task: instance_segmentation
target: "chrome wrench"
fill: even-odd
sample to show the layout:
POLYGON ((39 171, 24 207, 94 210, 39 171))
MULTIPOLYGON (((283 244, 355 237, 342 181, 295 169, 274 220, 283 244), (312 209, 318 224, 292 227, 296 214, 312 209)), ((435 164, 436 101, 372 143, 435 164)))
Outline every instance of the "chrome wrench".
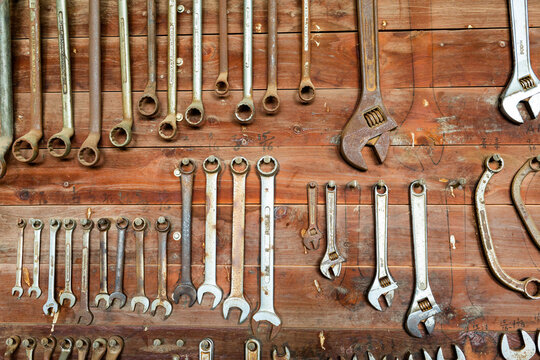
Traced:
POLYGON ((512 350, 509 345, 507 335, 505 334, 502 335, 500 340, 501 356, 506 360, 528 360, 532 358, 535 354, 536 350, 536 346, 533 339, 528 335, 528 333, 521 329, 519 329, 522 339, 524 346, 518 350, 512 350))
POLYGON ((327 246, 325 254, 320 265, 320 271, 325 277, 331 280, 340 275, 342 265, 346 260, 340 253, 336 243, 337 213, 337 187, 334 181, 329 181, 326 186, 326 213, 327 235, 327 246), (332 273, 329 272, 331 268, 332 273))
POLYGON ((95 298, 95 306, 98 307, 101 300, 105 301, 105 309, 110 306, 110 301, 108 291, 108 286, 107 282, 108 278, 107 250, 108 240, 108 231, 110 227, 110 220, 107 218, 100 218, 97 223, 97 227, 100 232, 100 289, 98 293, 95 298))
POLYGON ((48 293, 48 298, 46 302, 43 307, 43 311, 45 315, 49 315, 53 316, 58 310, 58 304, 55 299, 55 271, 56 239, 58 230, 61 224, 60 220, 52 219, 50 221, 50 236, 49 259, 49 270, 48 293))
POLYGON ((164 316, 164 320, 170 316, 172 312, 172 305, 169 300, 167 294, 167 239, 170 228, 170 222, 165 216, 160 216, 157 221, 156 225, 156 229, 158 232, 158 291, 157 298, 151 303, 151 312, 152 316, 155 316, 157 307, 159 306, 163 307, 165 311, 164 316))
POLYGON ((252 92, 253 88, 252 81, 252 66, 253 58, 252 49, 253 27, 253 0, 244 0, 243 19, 243 98, 236 106, 235 114, 237 121, 244 125, 253 122, 255 113, 252 92))
POLYGON ((16 294, 19 300, 24 292, 22 285, 22 268, 23 258, 24 236, 24 231, 26 226, 26 222, 23 218, 19 218, 17 224, 19 230, 19 234, 17 252, 16 274, 16 278, 15 285, 12 289, 12 296, 16 294))
POLYGON ((136 261, 137 283, 137 290, 135 295, 131 301, 131 311, 135 311, 136 304, 140 304, 142 307, 142 312, 145 313, 148 309, 150 305, 149 299, 145 294, 145 278, 144 255, 144 237, 147 226, 147 221, 143 218, 136 218, 133 223, 133 227, 135 231, 136 243, 136 261))
POLYGON ((138 103, 138 109, 140 114, 146 117, 153 117, 158 112, 160 103, 156 93, 157 79, 156 69, 157 65, 156 25, 156 0, 147 0, 147 45, 148 67, 148 81, 144 91, 138 103))
POLYGON ((36 339, 32 337, 28 337, 23 340, 21 344, 25 349, 27 359, 33 359, 33 355, 37 344, 36 339))
POLYGON ((213 360, 214 356, 214 342, 209 338, 205 338, 200 342, 199 347, 199 360, 213 360))
POLYGON ((60 345, 61 351, 61 353, 59 357, 59 360, 66 360, 70 359, 73 346, 74 342, 72 338, 68 337, 67 337, 62 340, 62 341, 60 345))
POLYGON ((89 271, 90 249, 90 237, 91 231, 94 225, 93 221, 89 219, 84 219, 80 222, 83 229, 82 245, 81 274, 81 300, 79 306, 79 314, 77 324, 90 325, 93 320, 93 314, 89 308, 89 271))
POLYGON ((34 244, 33 267, 33 282, 31 286, 28 290, 28 294, 30 297, 34 291, 36 298, 39 298, 42 292, 39 286, 40 264, 40 251, 41 235, 41 231, 44 225, 42 221, 38 219, 30 219, 30 222, 34 231, 34 244))
POLYGON ((112 305, 115 299, 119 301, 119 308, 121 308, 125 305, 127 298, 123 291, 124 264, 125 254, 126 229, 127 229, 129 225, 129 221, 126 217, 121 217, 116 220, 117 234, 118 234, 117 255, 116 261, 115 284, 115 288, 114 292, 110 294, 109 299, 109 304, 112 305))
POLYGON ((73 219, 64 219, 63 224, 66 231, 65 248, 65 287, 63 291, 60 295, 59 300, 60 305, 64 305, 63 304, 65 300, 69 300, 69 307, 72 308, 76 302, 76 298, 72 291, 71 281, 72 275, 72 237, 73 233, 76 223, 73 219))
POLYGON ((3 69, 0 73, 0 178, 4 177, 6 170, 6 156, 12 144, 14 131, 13 126, 14 121, 13 116, 13 99, 12 76, 12 63, 11 40, 10 7, 10 0, 0 0, 0 69, 3 69))
POLYGON ((317 250, 320 245, 320 241, 323 236, 321 232, 318 227, 317 223, 318 191, 318 187, 317 183, 312 181, 308 183, 307 187, 308 197, 308 228, 302 230, 302 234, 303 242, 304 247, 309 250, 317 250))
POLYGON ((202 13, 202 0, 193 0, 193 38, 193 82, 192 101, 185 111, 185 120, 190 126, 199 127, 203 124, 205 117, 204 107, 202 101, 202 13))

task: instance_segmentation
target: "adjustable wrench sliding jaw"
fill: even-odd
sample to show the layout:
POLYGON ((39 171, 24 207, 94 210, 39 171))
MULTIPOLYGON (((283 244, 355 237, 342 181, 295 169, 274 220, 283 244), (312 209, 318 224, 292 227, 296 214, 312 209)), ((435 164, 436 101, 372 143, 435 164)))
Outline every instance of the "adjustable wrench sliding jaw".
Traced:
POLYGON ((53 316, 58 310, 58 304, 55 299, 55 286, 56 244, 56 240, 58 229, 60 228, 61 222, 56 219, 50 219, 50 236, 49 259, 49 271, 48 294, 48 298, 46 303, 44 304, 43 309, 44 314, 48 316, 53 316))
POLYGON ((22 285, 22 266, 23 258, 24 236, 24 230, 26 226, 26 222, 23 218, 19 218, 17 224, 19 228, 19 234, 17 252, 16 274, 16 278, 15 285, 11 290, 12 296, 16 294, 18 299, 20 299, 24 292, 22 285))
POLYGON ((166 217, 160 216, 157 221, 155 226, 158 233, 158 292, 157 297, 151 304, 151 313, 154 317, 158 306, 163 307, 165 311, 164 315, 164 319, 166 319, 172 314, 172 305, 169 300, 167 294, 167 237, 171 227, 170 222, 166 217))
POLYGON ((39 286, 40 264, 40 253, 41 235, 41 231, 44 225, 42 221, 38 219, 30 219, 30 222, 34 231, 34 243, 33 266, 33 280, 32 284, 28 290, 28 296, 31 296, 33 292, 36 294, 36 299, 39 298, 42 292, 39 286))
POLYGON ((63 224, 66 231, 65 246, 65 287, 63 291, 60 295, 59 300, 60 305, 63 305, 65 300, 69 300, 69 307, 72 308, 75 304, 76 298, 72 291, 71 283, 72 273, 72 237, 74 229, 76 225, 75 220, 71 219, 64 219, 63 224))
POLYGON ((95 306, 99 308, 99 304, 102 299, 105 303, 105 310, 110 306, 110 301, 108 291, 108 272, 107 255, 108 235, 108 231, 110 227, 111 223, 108 218, 100 218, 97 223, 97 227, 100 233, 100 289, 98 293, 95 298, 95 306))
POLYGON ((144 251, 144 237, 147 226, 147 221, 143 218, 136 218, 133 223, 133 227, 135 231, 136 243, 136 261, 137 283, 137 290, 135 296, 131 300, 131 311, 135 311, 136 305, 139 304, 142 306, 142 313, 144 313, 148 310, 150 303, 148 298, 145 293, 145 284, 144 251))
POLYGON ((116 265, 115 280, 115 288, 114 292, 110 294, 109 299, 111 306, 115 300, 119 300, 119 307, 122 308, 125 304, 127 300, 127 296, 123 292, 124 261, 125 255, 126 230, 129 225, 129 219, 121 217, 116 220, 116 224, 118 236, 117 253, 116 265))
POLYGON ((337 214, 337 187, 334 181, 330 181, 326 186, 326 212, 327 234, 327 246, 325 254, 320 265, 320 271, 325 277, 331 280, 340 275, 342 264, 346 260, 339 252, 336 242, 337 214), (330 273, 330 269, 332 270, 332 274, 330 273))

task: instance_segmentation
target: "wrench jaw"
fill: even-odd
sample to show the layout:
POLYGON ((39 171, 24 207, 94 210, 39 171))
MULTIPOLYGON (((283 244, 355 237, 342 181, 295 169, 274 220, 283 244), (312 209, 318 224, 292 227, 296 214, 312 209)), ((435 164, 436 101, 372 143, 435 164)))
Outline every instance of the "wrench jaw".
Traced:
POLYGON ((223 315, 225 319, 228 319, 229 313, 231 308, 237 308, 241 311, 239 319, 238 324, 242 324, 248 317, 250 312, 250 305, 248 301, 243 297, 229 297, 223 301, 223 315))
POLYGON ((412 336, 421 338, 422 334, 419 329, 420 322, 424 323, 428 335, 433 332, 435 325, 435 321, 434 316, 441 312, 440 307, 436 304, 429 285, 426 290, 420 291, 416 290, 413 302, 412 302, 407 314, 406 329, 412 336))
POLYGON ((256 335, 259 331, 260 326, 262 322, 268 323, 271 328, 270 332, 268 335, 268 339, 271 340, 275 338, 281 329, 282 324, 280 319, 278 315, 274 312, 266 310, 259 310, 252 316, 251 323, 252 332, 256 335))
POLYGON ((204 284, 200 285, 197 291, 197 300, 199 304, 201 304, 205 293, 208 293, 214 296, 214 300, 212 305, 211 310, 215 309, 218 306, 222 299, 223 295, 223 291, 216 285, 212 284, 208 284, 202 283, 204 284))
POLYGON ((122 308, 126 303, 127 299, 126 295, 120 292, 113 292, 109 297, 109 306, 113 305, 115 299, 119 301, 119 308, 122 308))
POLYGON ((23 288, 20 286, 14 286, 12 289, 11 293, 13 297, 17 292, 17 299, 20 299, 22 296, 24 292, 23 288))
POLYGON ((131 303, 131 311, 134 312, 136 308, 136 305, 139 304, 142 306, 142 313, 146 313, 148 310, 150 306, 150 302, 148 298, 144 296, 136 296, 132 298, 131 303))
MULTIPOLYGON (((456 345, 453 345, 456 355, 456 359, 459 360, 466 360, 466 358, 464 354, 460 348, 456 345)), ((444 357, 443 352, 441 347, 439 347, 437 353, 436 360, 444 360, 444 357)))
POLYGON ((46 303, 43 307, 43 311, 46 316, 54 316, 54 314, 58 312, 58 304, 53 298, 53 300, 46 303))
POLYGON ((520 79, 517 78, 517 74, 514 70, 512 77, 504 91, 501 94, 499 100, 499 107, 502 113, 510 120, 517 124, 523 124, 524 120, 521 115, 518 108, 518 103, 524 103, 530 115, 533 119, 537 118, 540 112, 540 82, 532 69, 528 70, 529 75, 523 78, 528 79, 522 82, 530 87, 526 88, 522 85, 520 79))
POLYGON ((189 299, 188 305, 189 307, 193 306, 195 302, 197 299, 197 291, 193 285, 191 284, 180 284, 178 285, 177 285, 174 291, 172 296, 172 300, 177 304, 179 303, 180 298, 184 295, 188 297, 189 299))
POLYGON ((82 325, 88 326, 93 322, 93 318, 94 318, 93 314, 88 308, 88 311, 84 310, 86 311, 84 312, 78 316, 77 324, 82 325))
POLYGON ((36 285, 32 285, 28 290, 28 296, 31 297, 33 292, 34 294, 35 292, 35 298, 37 299, 41 296, 42 292, 42 290, 36 285))
POLYGON ((164 320, 165 320, 171 315, 172 311, 172 304, 167 300, 156 299, 152 302, 150 310, 151 311, 151 315, 154 316, 156 315, 156 311, 159 306, 163 307, 165 311, 164 312, 164 320))
POLYGON ((381 285, 379 277, 376 277, 368 293, 368 300, 371 305, 378 311, 383 311, 380 303, 380 297, 383 296, 386 302, 387 307, 391 307, 394 297, 394 292, 398 287, 397 283, 389 276, 387 278, 390 282, 390 284, 386 286, 381 285))
POLYGON ((284 354, 282 355, 278 354, 277 348, 274 347, 272 354, 272 356, 273 360, 290 360, 291 354, 290 356, 290 352, 287 346, 284 346, 284 354))
POLYGON ((69 300, 69 308, 73 308, 76 302, 76 298, 74 294, 72 293, 64 292, 60 295, 59 300, 59 302, 61 306, 63 306, 65 300, 69 300))
POLYGON ((344 257, 339 254, 335 253, 338 256, 333 260, 330 259, 330 254, 326 253, 320 265, 320 270, 323 275, 328 279, 333 280, 340 275, 341 270, 342 266, 342 263, 346 261, 344 257), (330 271, 331 268, 332 274, 330 271))
POLYGON ((321 240, 323 236, 321 231, 315 226, 314 225, 310 225, 303 235, 303 245, 309 250, 316 250, 319 248, 320 244, 320 240, 321 240))
POLYGON ((503 357, 508 360, 515 360, 524 359, 528 360, 534 356, 536 351, 536 346, 533 339, 527 334, 524 330, 520 329, 520 332, 524 346, 518 350, 514 350, 510 349, 510 348, 506 334, 503 334, 500 341, 501 353, 503 357))
POLYGON ((96 295, 95 300, 95 307, 99 307, 101 301, 104 301, 105 303, 105 308, 103 309, 108 309, 111 305, 110 298, 109 294, 105 293, 100 293, 96 295))

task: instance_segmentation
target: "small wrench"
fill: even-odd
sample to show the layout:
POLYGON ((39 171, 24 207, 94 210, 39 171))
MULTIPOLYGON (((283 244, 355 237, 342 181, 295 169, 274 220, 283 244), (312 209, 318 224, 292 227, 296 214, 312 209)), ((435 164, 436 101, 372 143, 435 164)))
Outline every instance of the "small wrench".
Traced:
POLYGON ((124 346, 124 342, 122 338, 118 336, 114 336, 110 337, 107 343, 107 351, 105 359, 108 360, 115 360, 119 357, 121 352, 122 352, 124 346))
POLYGON ((21 341, 19 336, 14 335, 6 339, 6 350, 4 354, 4 359, 8 360, 12 359, 13 355, 19 346, 21 341))
POLYGON ((43 312, 47 315, 53 316, 58 310, 58 304, 55 299, 55 271, 56 239, 57 233, 61 224, 60 220, 52 219, 50 221, 50 237, 49 260, 49 271, 48 294, 48 298, 46 302, 43 307, 43 312))
POLYGON ((213 360, 214 356, 214 342, 209 338, 205 338, 200 342, 199 347, 199 360, 213 360))
POLYGON ((290 360, 291 357, 290 352, 287 346, 284 346, 284 353, 283 355, 279 355, 277 349, 278 348, 274 348, 272 354, 272 359, 275 360, 290 360))
POLYGON ((227 96, 229 91, 228 74, 228 37, 227 4, 227 0, 219 0, 219 74, 215 83, 215 91, 218 96, 223 97, 227 96))
POLYGON ((42 221, 38 219, 30 219, 30 222, 34 231, 34 244, 33 267, 33 282, 31 286, 28 290, 28 295, 31 296, 33 291, 35 293, 36 299, 39 298, 42 292, 39 286, 40 264, 40 251, 41 235, 41 231, 44 225, 42 221))
POLYGON ((216 246, 217 236, 216 232, 217 222, 217 198, 218 178, 221 171, 221 161, 216 157, 212 155, 205 159, 202 166, 206 176, 206 213, 205 236, 205 259, 204 282, 199 287, 197 291, 197 300, 200 305, 205 293, 209 293, 214 296, 214 301, 212 307, 214 310, 221 301, 223 294, 222 289, 217 285, 216 276, 216 246))
POLYGON ((327 246, 325 254, 320 265, 320 270, 323 275, 329 279, 332 280, 340 275, 342 264, 346 260, 340 253, 337 246, 336 241, 337 215, 337 187, 334 181, 329 181, 326 186, 326 213, 327 235, 327 246), (332 273, 329 272, 331 268, 332 273))
POLYGON ((29 338, 25 338, 22 342, 22 345, 25 349, 27 359, 33 359, 34 350, 35 350, 37 344, 36 339, 32 337, 27 337, 29 338))
POLYGON ((277 64, 278 60, 277 41, 277 0, 267 0, 268 8, 268 35, 267 50, 268 54, 267 65, 267 75, 268 73, 267 89, 262 101, 263 108, 267 114, 274 114, 278 112, 280 104, 280 100, 277 88, 277 64))
MULTIPOLYGON (((466 358, 460 347, 454 344, 453 346, 456 354, 456 360, 466 360, 466 358)), ((439 347, 437 352, 436 359, 437 360, 444 360, 444 357, 443 352, 441 347, 439 347)), ((426 354, 424 351, 424 355, 426 354)))
POLYGON ((536 346, 533 339, 527 334, 528 333, 521 329, 520 330, 521 335, 524 345, 520 350, 514 350, 510 349, 508 342, 507 335, 503 334, 500 341, 501 353, 504 359, 509 360, 528 360, 532 358, 535 354, 536 350, 536 346))
POLYGON ((82 246, 82 257, 81 264, 82 262, 81 277, 81 300, 79 306, 79 314, 77 324, 90 325, 93 320, 93 314, 89 308, 89 268, 90 246, 90 237, 91 231, 94 225, 93 221, 89 219, 82 219, 81 224, 83 229, 82 246))
POLYGON ((436 303, 429 284, 428 271, 427 204, 427 186, 422 178, 411 183, 409 188, 410 200, 410 207, 414 248, 415 286, 414 296, 407 313, 406 330, 413 336, 418 337, 422 337, 419 327, 420 322, 424 323, 427 333, 430 334, 434 331, 435 323, 434 316, 441 312, 440 307, 436 303))
POLYGON ((205 113, 202 101, 202 14, 202 0, 193 0, 193 6, 192 10, 193 18, 193 34, 192 38, 193 44, 193 82, 192 101, 185 111, 185 121, 191 126, 196 127, 200 127, 203 123, 205 119, 205 113))
POLYGON ((144 255, 144 237, 147 226, 147 221, 143 218, 136 218, 133 223, 133 227, 135 231, 136 243, 136 261, 137 283, 137 290, 135 295, 131 301, 131 311, 135 311, 136 305, 141 303, 142 307, 142 313, 145 313, 148 309, 150 305, 149 299, 145 296, 145 278, 144 255))
POLYGON ((156 225, 156 229, 158 232, 158 291, 157 298, 151 303, 151 312, 152 316, 155 316, 157 307, 161 306, 165 309, 164 318, 165 320, 172 314, 172 305, 169 300, 167 294, 167 239, 170 228, 170 222, 165 216, 160 216, 157 221, 156 225))
POLYGON ((244 359, 247 360, 261 360, 261 349, 262 347, 259 341, 253 338, 252 339, 248 339, 245 344, 245 355, 244 359))
POLYGON ((320 245, 320 241, 323 236, 317 225, 317 220, 318 190, 318 186, 316 182, 309 182, 307 186, 308 198, 308 228, 302 231, 303 245, 309 250, 317 250, 320 245))
POLYGON ((72 308, 76 302, 76 298, 72 291, 71 281, 72 275, 72 237, 73 233, 76 223, 73 219, 64 219, 63 224, 66 231, 65 248, 65 287, 59 298, 60 305, 63 305, 64 301, 68 299, 70 303, 68 307, 72 308))
POLYGON ((108 286, 107 282, 108 276, 107 251, 108 235, 108 231, 111 224, 109 218, 100 218, 97 223, 97 227, 100 232, 100 289, 98 293, 95 298, 95 306, 98 307, 101 300, 105 301, 105 309, 110 306, 110 300, 108 292, 108 286))
POLYGON ((100 360, 105 356, 107 349, 107 340, 103 338, 97 338, 92 344, 92 351, 91 360, 100 360))
POLYGON ((12 289, 12 295, 17 294, 18 299, 20 299, 24 292, 22 285, 22 266, 23 258, 24 236, 24 232, 26 225, 26 220, 19 218, 17 224, 19 228, 19 234, 17 252, 16 274, 16 278, 15 285, 12 289))
POLYGON ((80 337, 82 338, 77 339, 75 343, 75 346, 77 350, 78 354, 78 360, 86 360, 88 354, 90 349, 90 341, 89 339, 85 337, 80 337))
POLYGON ((43 359, 46 360, 51 360, 57 343, 56 338, 53 336, 48 336, 50 337, 45 337, 40 340, 41 344, 44 348, 43 355, 43 359))
POLYGON ((74 341, 73 342, 73 338, 67 337, 62 340, 62 341, 60 345, 61 351, 61 353, 59 357, 59 360, 66 360, 70 359, 74 341))
POLYGON ((109 304, 112 305, 115 299, 119 301, 119 307, 121 308, 125 305, 127 298, 123 291, 123 279, 125 251, 125 242, 126 230, 129 225, 129 221, 126 217, 121 217, 116 220, 117 234, 118 234, 117 255, 116 263, 115 282, 115 288, 114 292, 110 294, 109 299, 109 304))
POLYGON ((253 56, 252 52, 253 28, 253 0, 244 0, 243 17, 243 94, 243 98, 236 106, 235 114, 237 121, 243 124, 248 124, 254 121, 255 110, 253 100, 252 68, 253 56))
POLYGON ((302 40, 301 73, 302 74, 298 91, 300 101, 305 104, 310 103, 315 99, 315 89, 310 77, 311 67, 311 36, 310 13, 310 0, 302 0, 302 40))
POLYGON ((275 177, 279 169, 279 164, 277 160, 270 156, 263 156, 257 163, 256 168, 259 175, 261 183, 261 198, 260 251, 260 300, 259 307, 256 312, 252 317, 251 323, 253 333, 256 333, 258 329, 258 323, 264 321, 273 325, 269 335, 270 340, 274 338, 281 328, 281 320, 275 311, 274 306, 274 201, 275 177), (262 166, 266 167, 274 165, 270 170, 264 170, 262 166))

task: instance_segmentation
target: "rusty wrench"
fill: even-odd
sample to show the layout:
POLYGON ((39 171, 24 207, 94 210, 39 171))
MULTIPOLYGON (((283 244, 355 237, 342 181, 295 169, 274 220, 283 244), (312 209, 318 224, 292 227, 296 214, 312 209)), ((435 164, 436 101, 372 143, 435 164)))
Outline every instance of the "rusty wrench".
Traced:
POLYGON ((69 307, 72 308, 76 302, 76 298, 72 291, 71 281, 72 275, 72 237, 73 233, 76 223, 73 219, 64 219, 63 224, 66 231, 65 248, 65 287, 63 291, 60 295, 59 300, 60 305, 63 305, 64 300, 69 300, 69 307))
POLYGON ((103 338, 97 338, 92 344, 92 351, 91 360, 100 360, 105 356, 107 349, 107 340, 103 338))
POLYGON ((122 338, 118 336, 113 336, 108 340, 107 345, 107 351, 105 359, 108 360, 115 360, 119 357, 121 352, 122 352, 124 346, 124 342, 122 338))
POLYGON ((290 360, 291 358, 290 352, 287 346, 284 346, 284 351, 283 355, 279 355, 278 352, 277 348, 274 347, 273 351, 272 352, 272 359, 275 360, 290 360))
POLYGON ((25 349, 27 359, 33 359, 34 352, 37 345, 36 339, 32 337, 28 337, 23 340, 21 344, 25 349))
POLYGON ((311 36, 310 13, 310 0, 302 0, 302 39, 301 72, 302 76, 299 84, 298 93, 300 101, 305 104, 310 103, 315 99, 315 89, 310 77, 311 69, 311 36))
POLYGON ((47 301, 43 307, 43 311, 45 315, 49 315, 53 316, 58 310, 58 304, 55 299, 55 276, 56 254, 56 240, 58 229, 60 228, 61 222, 56 219, 50 219, 50 236, 49 259, 49 268, 48 291, 48 296, 47 301))
POLYGON ((147 221, 143 218, 136 218, 133 223, 133 227, 135 231, 136 243, 136 261, 137 283, 137 290, 135 296, 131 300, 131 311, 135 311, 136 304, 142 304, 142 312, 145 313, 148 309, 150 304, 149 300, 145 294, 145 278, 144 255, 144 237, 147 226, 147 221))
POLYGON ((307 184, 308 200, 308 228, 302 230, 303 245, 309 250, 317 250, 320 245, 320 241, 323 236, 317 225, 318 191, 318 187, 317 183, 312 181, 307 184))
POLYGON ((13 100, 12 77, 11 33, 10 18, 10 0, 0 0, 0 69, 3 69, 0 73, 0 178, 4 177, 6 170, 6 162, 5 157, 11 146, 13 139, 13 100))
POLYGON ((100 232, 100 289, 98 293, 95 298, 95 306, 98 307, 101 300, 105 301, 105 309, 110 306, 110 300, 108 292, 108 272, 107 255, 108 235, 108 231, 110 227, 111 223, 108 218, 100 218, 97 223, 97 227, 100 232))
POLYGON ((40 253, 41 235, 41 231, 44 225, 42 221, 38 219, 30 219, 30 222, 34 231, 34 243, 33 266, 33 280, 32 284, 28 290, 28 294, 30 297, 34 291, 36 298, 39 298, 42 292, 39 286, 40 264, 40 253))
POLYGON ((42 338, 40 342, 44 349, 43 352, 43 359, 46 360, 51 360, 57 343, 56 338, 53 336, 48 336, 50 337, 46 337, 42 338))
POLYGON ((277 0, 268 0, 268 40, 267 47, 268 57, 267 62, 268 74, 267 89, 262 101, 263 108, 267 114, 274 114, 278 112, 280 104, 280 100, 277 88, 277 64, 278 60, 277 41, 277 0))
POLYGON ((244 359, 247 360, 261 360, 261 352, 262 347, 259 341, 253 338, 246 340, 245 347, 245 355, 244 359))
POLYGON ((109 299, 110 306, 115 300, 119 300, 119 308, 121 308, 125 305, 127 298, 123 291, 123 284, 124 266, 125 252, 126 230, 129 225, 129 221, 126 217, 121 217, 116 220, 117 233, 118 235, 117 252, 116 266, 115 279, 115 288, 114 292, 110 294, 109 299))
POLYGON ((320 265, 320 271, 328 279, 332 280, 340 275, 342 265, 346 260, 340 253, 337 244, 337 237, 336 233, 337 227, 337 187, 334 181, 329 181, 326 186, 326 215, 327 237, 327 245, 325 255, 324 255, 320 265), (329 272, 331 268, 332 273, 329 272))
POLYGON ((209 338, 205 338, 200 342, 199 347, 199 360, 213 360, 214 358, 214 342, 209 338))
POLYGON ((16 276, 15 285, 12 289, 12 296, 16 294, 19 300, 24 292, 22 285, 22 266, 23 258, 24 236, 24 231, 26 226, 26 222, 23 218, 19 218, 17 224, 19 230, 19 234, 17 250, 16 276))
POLYGON ((93 320, 93 314, 89 308, 89 272, 90 250, 90 237, 91 231, 94 225, 93 221, 89 219, 82 219, 81 224, 83 231, 82 244, 81 289, 81 300, 79 306, 79 314, 77 324, 90 325, 93 320))
POLYGON ((252 47, 253 35, 253 0, 244 0, 243 17, 243 98, 236 106, 235 114, 237 121, 244 125, 253 122, 255 114, 252 91, 253 91, 252 76, 253 51, 252 47))
POLYGON ((8 360, 12 359, 13 355, 19 346, 21 341, 19 336, 14 335, 6 339, 6 350, 4 354, 4 359, 8 360))
POLYGON ((228 93, 229 89, 228 76, 228 32, 227 9, 227 0, 219 0, 219 74, 215 83, 215 91, 218 96, 225 97, 228 93))
POLYGON ((156 71, 157 65, 156 56, 157 58, 156 31, 156 4, 155 0, 147 0, 147 45, 148 67, 148 81, 141 97, 138 102, 138 110, 140 114, 146 117, 152 117, 156 115, 159 109, 159 100, 156 93, 157 79, 156 71))
POLYGON ((78 360, 86 360, 88 354, 90 349, 90 341, 89 339, 85 337, 80 337, 82 338, 77 339, 75 343, 75 346, 77 350, 78 354, 78 360))
POLYGON ((165 311, 164 315, 164 319, 166 319, 172 314, 172 305, 169 300, 167 294, 167 239, 170 228, 170 222, 165 216, 160 216, 156 223, 156 229, 158 232, 158 291, 157 298, 151 303, 151 312, 152 316, 155 316, 157 307, 159 306, 163 307, 165 311))
POLYGON ((185 121, 191 126, 196 127, 200 127, 203 123, 205 119, 205 113, 202 101, 202 13, 202 0, 193 0, 193 38, 193 82, 192 101, 185 111, 185 121))

